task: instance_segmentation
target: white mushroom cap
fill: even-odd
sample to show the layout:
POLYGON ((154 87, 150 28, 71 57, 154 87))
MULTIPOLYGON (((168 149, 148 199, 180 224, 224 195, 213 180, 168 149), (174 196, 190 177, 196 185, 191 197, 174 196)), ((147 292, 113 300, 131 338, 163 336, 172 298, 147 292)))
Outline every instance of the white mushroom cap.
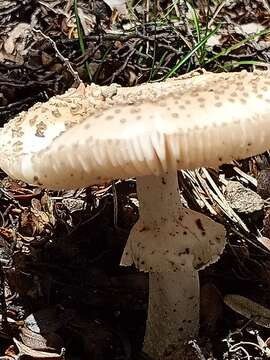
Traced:
MULTIPOLYGON (((9 150, 10 133, 14 128, 14 122, 10 125, 11 129, 2 131, 0 138, 2 143, 0 151, 5 153, 8 160, 1 155, 0 166, 11 175, 31 183, 35 183, 50 188, 76 188, 116 178, 150 175, 159 175, 166 171, 204 166, 215 166, 236 158, 242 158, 265 151, 270 146, 270 71, 266 72, 217 74, 208 73, 187 80, 183 79, 181 85, 170 94, 155 100, 135 104, 114 106, 101 113, 89 117, 77 125, 61 134, 44 148, 26 149, 19 144, 13 144, 13 149, 10 157, 9 150)), ((25 130, 22 139, 28 138, 25 130)))
POLYGON ((116 10, 121 14, 127 14, 126 0, 104 0, 109 6, 112 10, 116 10))
MULTIPOLYGON (((51 97, 46 103, 37 103, 28 110, 21 113, 13 119, 0 130, 0 167, 10 175, 16 178, 22 178, 21 163, 27 163, 34 153, 37 153, 51 144, 54 138, 55 138, 73 126, 96 113, 114 105, 120 105, 137 103, 149 99, 153 101, 181 87, 182 87, 182 79, 172 79, 162 83, 144 84, 139 86, 128 88, 121 87, 115 84, 108 86, 100 86, 93 84, 90 86, 79 85, 78 89, 70 89, 63 95, 51 97)), ((186 84, 191 75, 185 75, 186 84)))
POLYGON ((21 167, 28 162, 32 155, 47 147, 53 140, 56 136, 64 132, 70 127, 84 120, 86 109, 89 105, 83 100, 84 92, 84 88, 77 88, 79 90, 71 89, 63 96, 54 97, 47 103, 36 103, 29 112, 24 111, 19 114, 15 118, 0 129, 0 167, 13 177, 21 179, 21 167), (68 121, 70 116, 72 116, 72 122, 68 121))

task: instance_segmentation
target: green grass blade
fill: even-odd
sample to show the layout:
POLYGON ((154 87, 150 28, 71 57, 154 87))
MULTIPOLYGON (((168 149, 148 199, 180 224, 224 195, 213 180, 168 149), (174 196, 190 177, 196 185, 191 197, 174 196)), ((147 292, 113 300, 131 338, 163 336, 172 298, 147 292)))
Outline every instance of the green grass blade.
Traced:
POLYGON ((174 75, 177 70, 184 64, 186 63, 188 59, 202 47, 212 35, 218 31, 219 27, 218 25, 215 29, 214 29, 198 43, 196 45, 191 51, 178 62, 164 78, 165 79, 166 79, 174 75))
MULTIPOLYGON (((76 22, 76 24, 78 36, 80 47, 82 54, 85 54, 85 49, 84 36, 83 27, 82 29, 80 18, 78 13, 78 9, 77 0, 73 0, 74 11, 76 22)), ((90 68, 89 63, 87 60, 85 63, 85 67, 90 81, 92 81, 92 76, 90 68)))

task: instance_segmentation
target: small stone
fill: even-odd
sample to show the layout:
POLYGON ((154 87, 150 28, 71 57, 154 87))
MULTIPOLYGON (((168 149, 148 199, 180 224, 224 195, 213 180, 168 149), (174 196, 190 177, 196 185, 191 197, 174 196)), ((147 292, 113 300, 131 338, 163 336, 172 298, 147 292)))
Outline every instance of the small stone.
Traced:
POLYGON ((66 207, 71 213, 79 211, 83 211, 85 209, 86 205, 85 201, 81 200, 82 199, 67 198, 62 200, 63 205, 66 206, 66 207))
POLYGON ((263 209, 264 203, 263 199, 255 192, 245 187, 240 183, 236 181, 228 181, 225 192, 226 199, 232 208, 238 212, 243 213, 250 214, 263 209))

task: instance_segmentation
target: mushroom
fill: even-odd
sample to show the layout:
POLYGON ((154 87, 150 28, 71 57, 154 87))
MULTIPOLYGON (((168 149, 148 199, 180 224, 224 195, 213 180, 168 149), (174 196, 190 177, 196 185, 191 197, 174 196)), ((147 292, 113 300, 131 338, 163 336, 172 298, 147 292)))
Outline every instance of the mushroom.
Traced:
POLYGON ((127 7, 126 0, 104 0, 105 3, 110 7, 113 12, 117 12, 119 14, 127 15, 127 7))
MULTIPOLYGON (((35 130, 37 121, 46 123, 41 132, 45 140, 41 145, 36 141, 29 114, 12 120, 0 133, 0 167, 10 175, 30 183, 53 189, 76 188, 100 183, 117 178, 137 177, 137 191, 140 204, 140 218, 131 231, 121 260, 122 266, 134 263, 139 270, 149 272, 149 301, 144 350, 155 359, 163 359, 166 353, 182 346, 184 342, 197 336, 199 328, 199 285, 198 270, 218 260, 225 244, 225 232, 224 227, 203 215, 183 207, 179 194, 177 175, 177 169, 191 169, 203 166, 216 166, 235 159, 245 158, 264 151, 270 147, 270 71, 249 73, 245 72, 216 74, 208 73, 178 80, 179 85, 165 86, 165 95, 156 89, 158 85, 151 85, 157 94, 151 99, 138 94, 145 87, 138 87, 130 104, 122 100, 105 105, 106 110, 97 112, 89 117, 88 109, 71 129, 65 129, 52 119, 51 107, 46 104, 40 104, 34 109, 39 118, 33 120, 35 130), (28 146, 32 142, 38 146, 28 146)), ((73 125, 74 117, 66 108, 59 109, 60 113, 65 111, 64 119, 73 125)))

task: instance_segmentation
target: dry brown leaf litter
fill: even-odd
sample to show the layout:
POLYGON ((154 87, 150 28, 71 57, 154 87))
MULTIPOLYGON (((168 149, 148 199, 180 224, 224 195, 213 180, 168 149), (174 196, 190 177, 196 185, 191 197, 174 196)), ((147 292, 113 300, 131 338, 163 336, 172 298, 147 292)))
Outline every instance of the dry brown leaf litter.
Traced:
MULTIPOLYGON (((117 268, 120 253, 129 229, 136 219, 138 213, 134 184, 131 180, 116 185, 117 203, 111 187, 88 189, 82 192, 54 193, 45 194, 53 205, 53 212, 47 208, 41 200, 45 193, 22 184, 5 180, 1 188, 0 215, 1 257, 7 278, 6 287, 8 314, 17 319, 23 319, 37 307, 43 308, 60 300, 79 307, 81 313, 76 315, 77 321, 69 323, 70 327, 64 329, 64 340, 81 339, 79 348, 69 343, 69 349, 75 348, 82 358, 89 357, 117 358, 119 353, 130 354, 130 339, 134 333, 133 345, 139 347, 145 306, 147 282, 134 274, 119 274, 117 268), (128 327, 131 335, 128 339, 119 331, 116 336, 112 329, 119 325, 128 327), (104 310, 107 314, 112 328, 104 321, 104 310), (81 318, 87 315, 93 322, 86 322, 81 318), (84 256, 86 250, 91 256, 91 260, 84 256), (117 209, 117 232, 114 226, 117 209), (91 234, 90 238, 84 235, 86 231, 91 234), (85 291, 90 286, 94 291, 85 291), (109 342, 104 346, 105 337, 109 342), (96 344, 92 333, 96 334, 96 344)), ((211 269, 202 276, 211 289, 215 286, 221 290, 221 296, 230 290, 248 296, 251 291, 255 300, 267 305, 270 268, 268 257, 270 235, 267 202, 269 190, 261 180, 269 165, 269 155, 261 157, 239 164, 224 166, 221 172, 206 169, 182 174, 187 178, 184 194, 190 206, 200 209, 224 222, 230 230, 230 243, 222 262, 215 271, 211 269), (265 199, 265 209, 258 214, 243 215, 232 209, 224 200, 226 181, 238 181, 246 188, 256 191, 256 183, 251 175, 257 175, 259 193, 265 199)), ((65 57, 70 59, 81 76, 85 77, 82 64, 96 51, 92 66, 96 74, 95 81, 106 83, 114 81, 131 84, 148 79, 152 64, 151 58, 154 49, 153 26, 141 27, 142 31, 147 33, 146 37, 132 33, 124 36, 108 31, 109 19, 101 19, 106 30, 101 43, 98 35, 89 34, 89 45, 91 52, 80 58, 73 21, 67 21, 71 2, 67 2, 63 8, 61 2, 39 2, 35 13, 32 1, 28 0, 21 4, 11 1, 3 1, 0 15, 2 24, 9 26, 4 36, 18 25, 17 16, 20 10, 29 25, 30 19, 35 26, 39 26, 42 18, 43 31, 55 40, 62 31, 66 38, 57 42, 57 47, 65 57), (103 64, 100 60, 113 41, 113 50, 103 64), (145 46, 149 51, 144 58, 142 52, 133 51, 145 46), (121 62, 120 72, 110 73, 121 62), (131 54, 127 62, 123 61, 126 54, 131 54), (146 59, 146 63, 138 64, 140 59, 146 59), (51 27, 52 15, 56 19, 51 27)), ((74 78, 61 59, 57 58, 50 42, 39 36, 30 58, 21 65, 0 63, 0 105, 1 121, 29 106, 31 102, 43 99, 70 86, 74 78)), ((224 19, 234 28, 228 32, 225 25, 215 46, 215 51, 245 38, 248 28, 242 26, 254 21, 257 26, 267 26, 269 19, 269 9, 264 1, 247 2, 227 3, 217 14, 217 19, 224 19)), ((182 54, 175 51, 176 44, 172 26, 158 28, 158 44, 163 45, 169 60, 156 74, 159 79, 170 67, 170 60, 182 54)), ((259 43, 253 42, 229 55, 230 60, 245 59, 258 55, 259 61, 267 61, 267 35, 259 43)), ((247 346, 246 351, 233 347, 231 353, 226 353, 226 348, 215 344, 214 352, 206 346, 210 358, 218 357, 240 359, 250 354, 256 359, 261 359, 263 352, 254 347, 247 346)), ((20 57, 27 47, 27 37, 21 41, 13 35, 7 43, 8 56, 20 57)), ((216 313, 214 319, 222 317, 223 329, 232 325, 227 323, 228 309, 214 306, 216 313)), ((90 26, 95 27, 95 15, 88 17, 89 7, 84 3, 85 30, 90 26)), ((205 15, 205 5, 202 1, 199 5, 201 20, 205 15)), ((212 321, 214 335, 220 328, 218 320, 212 321)), ((256 341, 248 329, 243 338, 256 341)), ((234 314, 228 313, 234 321, 235 327, 239 326, 239 321, 234 314)), ((230 339, 237 344, 243 337, 238 335, 230 339)), ((197 351, 195 357, 202 360, 204 355, 197 351)), ((260 332, 265 340, 268 333, 260 332)), ((195 39, 184 36, 191 43, 195 39)), ((9 353, 15 355, 15 348, 9 353)), ((6 336, 6 330, 0 333, 6 336)))

